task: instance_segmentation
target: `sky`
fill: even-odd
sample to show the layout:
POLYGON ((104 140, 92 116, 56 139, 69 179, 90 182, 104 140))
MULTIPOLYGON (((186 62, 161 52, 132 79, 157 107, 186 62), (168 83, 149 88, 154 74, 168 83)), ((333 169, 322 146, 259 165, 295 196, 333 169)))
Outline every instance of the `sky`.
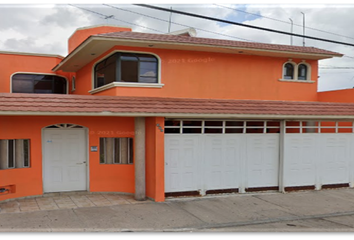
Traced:
MULTIPOLYGON (((214 38, 277 44, 291 44, 291 36, 263 31, 175 14, 171 14, 171 24, 169 27, 169 13, 133 5, 129 3, 118 4, 108 1, 104 4, 96 3, 71 1, 73 4, 64 4, 57 2, 50 2, 25 5, 27 4, 15 2, 0 4, 0 51, 31 52, 36 53, 57 54, 63 56, 67 56, 67 40, 77 28, 101 24, 106 24, 131 27, 133 31, 162 34, 191 27, 196 29, 198 37, 214 38)), ((266 4, 254 3, 248 4, 242 3, 230 4, 232 3, 178 4, 146 3, 153 5, 224 19, 240 23, 288 32, 293 28, 293 33, 303 34, 303 23, 305 23, 305 35, 354 44, 354 4, 344 3, 306 4, 296 1, 300 3, 270 3, 266 4)), ((354 88, 354 47, 320 41, 305 39, 305 45, 325 49, 344 54, 344 57, 319 61, 319 78, 318 91, 354 88)), ((293 45, 303 46, 303 38, 292 37, 293 45)))

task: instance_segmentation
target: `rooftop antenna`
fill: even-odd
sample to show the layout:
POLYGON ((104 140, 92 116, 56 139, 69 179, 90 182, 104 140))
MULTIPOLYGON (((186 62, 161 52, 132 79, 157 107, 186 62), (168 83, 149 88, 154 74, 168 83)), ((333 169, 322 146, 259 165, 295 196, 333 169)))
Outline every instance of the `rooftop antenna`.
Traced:
POLYGON ((103 18, 106 19, 106 24, 110 23, 109 22, 109 18, 110 19, 114 18, 114 15, 109 15, 111 16, 107 16, 103 18))
MULTIPOLYGON (((303 14, 303 36, 305 36, 305 15, 302 11, 301 13, 303 14)), ((303 37, 303 46, 305 46, 305 37, 303 37)))
MULTIPOLYGON (((289 19, 291 22, 291 33, 293 33, 293 21, 290 17, 289 19)), ((290 42, 292 46, 293 44, 293 36, 291 35, 290 38, 290 42)))

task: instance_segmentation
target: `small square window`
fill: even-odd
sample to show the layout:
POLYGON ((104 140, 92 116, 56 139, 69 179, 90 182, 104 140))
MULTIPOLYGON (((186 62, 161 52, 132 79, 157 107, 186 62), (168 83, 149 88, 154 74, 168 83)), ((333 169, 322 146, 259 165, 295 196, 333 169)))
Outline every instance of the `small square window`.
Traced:
POLYGON ((0 140, 0 169, 23 168, 30 167, 29 139, 11 139, 9 140, 0 140))
POLYGON ((100 163, 103 164, 132 164, 133 162, 133 138, 100 138, 100 163))

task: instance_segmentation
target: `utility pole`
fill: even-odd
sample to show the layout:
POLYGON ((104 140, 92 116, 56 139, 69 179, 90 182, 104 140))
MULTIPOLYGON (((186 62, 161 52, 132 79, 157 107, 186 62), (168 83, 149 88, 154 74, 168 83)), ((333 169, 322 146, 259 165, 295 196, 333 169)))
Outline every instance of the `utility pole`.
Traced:
MULTIPOLYGON (((172 11, 170 13, 169 20, 168 33, 170 33, 171 23, 172 11)), ((170 7, 171 11, 172 9, 172 7, 170 7)))
MULTIPOLYGON (((302 11, 301 13, 303 14, 303 36, 305 36, 305 15, 302 11)), ((305 46, 305 37, 303 37, 303 46, 305 46)))
MULTIPOLYGON (((293 21, 290 17, 289 19, 291 22, 291 33, 293 33, 293 21)), ((290 38, 290 42, 292 46, 293 44, 293 36, 291 35, 290 38)))

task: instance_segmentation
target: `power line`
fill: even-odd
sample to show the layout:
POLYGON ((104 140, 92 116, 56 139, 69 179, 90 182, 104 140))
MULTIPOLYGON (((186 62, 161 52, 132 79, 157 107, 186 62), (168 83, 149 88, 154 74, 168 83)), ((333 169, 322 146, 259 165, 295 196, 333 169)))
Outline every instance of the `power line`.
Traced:
POLYGON ((275 33, 289 35, 298 37, 311 39, 321 41, 328 42, 345 45, 354 47, 354 44, 342 42, 326 39, 319 38, 315 37, 296 34, 267 28, 254 26, 252 25, 244 24, 230 21, 211 17, 180 11, 168 9, 160 7, 144 4, 133 4, 139 6, 153 9, 162 11, 166 11, 184 15, 192 17, 200 18, 204 19, 226 23, 234 25, 256 29, 275 33))
MULTIPOLYGON (((288 24, 292 24, 286 21, 269 17, 259 14, 252 13, 245 11, 229 7, 217 4, 212 4, 223 8, 225 8, 230 9, 236 11, 248 14, 253 15, 264 18, 288 24)), ((354 39, 353 37, 351 37, 339 34, 326 31, 315 28, 309 27, 307 25, 306 29, 309 29, 325 33, 330 34, 347 38, 354 39)), ((301 27, 303 27, 302 25, 298 24, 293 24, 293 25, 301 27)))
MULTIPOLYGON (((192 27, 187 25, 186 25, 163 19, 156 17, 155 17, 141 13, 140 13, 130 10, 117 7, 107 4, 101 4, 112 8, 114 8, 123 11, 124 11, 136 14, 147 17, 161 21, 168 22, 170 22, 177 25, 185 27, 192 27)), ((220 33, 215 32, 208 30, 203 29, 194 27, 197 31, 198 30, 210 33, 216 34, 222 36, 231 37, 229 38, 239 39, 241 40, 254 42, 254 41, 242 38, 232 36, 220 33)))
POLYGON ((319 67, 319 69, 332 69, 330 70, 339 69, 354 69, 354 67, 319 67))
POLYGON ((154 31, 158 32, 163 33, 162 31, 147 27, 133 23, 118 19, 117 19, 112 15, 107 15, 91 10, 80 7, 70 4, 67 4, 69 5, 83 10, 102 16, 103 16, 104 19, 111 19, 122 22, 132 25, 138 26, 144 28, 154 31))

